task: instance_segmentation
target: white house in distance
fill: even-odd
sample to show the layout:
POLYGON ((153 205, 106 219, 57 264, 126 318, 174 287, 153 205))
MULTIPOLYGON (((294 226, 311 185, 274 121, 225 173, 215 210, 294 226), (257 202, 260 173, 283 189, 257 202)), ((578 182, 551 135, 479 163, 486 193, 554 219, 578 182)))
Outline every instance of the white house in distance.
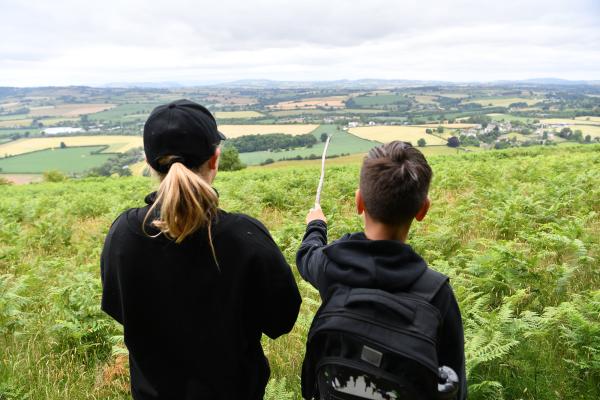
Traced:
POLYGON ((43 134, 48 135, 68 134, 75 133, 79 133, 84 131, 84 129, 83 128, 63 127, 55 127, 51 128, 46 128, 41 131, 43 134))

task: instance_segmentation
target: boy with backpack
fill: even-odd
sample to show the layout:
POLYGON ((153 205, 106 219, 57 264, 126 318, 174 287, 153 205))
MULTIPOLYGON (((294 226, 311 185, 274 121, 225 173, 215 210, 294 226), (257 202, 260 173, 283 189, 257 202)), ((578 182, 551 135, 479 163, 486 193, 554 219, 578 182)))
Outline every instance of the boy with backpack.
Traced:
POLYGON ((466 399, 463 328, 459 308, 446 276, 428 268, 424 260, 405 242, 413 220, 422 221, 430 206, 428 194, 432 171, 422 153, 407 143, 395 141, 373 148, 366 157, 360 171, 360 185, 356 193, 356 207, 359 214, 364 214, 365 232, 348 234, 328 245, 326 219, 320 208, 312 209, 307 216, 307 227, 296 261, 301 276, 319 290, 323 302, 310 328, 302 371, 302 394, 304 399, 378 399, 382 400, 419 399, 466 399))

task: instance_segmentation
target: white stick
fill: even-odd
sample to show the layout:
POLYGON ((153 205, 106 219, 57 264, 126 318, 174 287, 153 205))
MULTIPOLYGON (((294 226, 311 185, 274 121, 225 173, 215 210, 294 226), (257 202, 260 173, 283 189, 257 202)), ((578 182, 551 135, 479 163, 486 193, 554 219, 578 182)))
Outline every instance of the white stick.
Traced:
POLYGON ((317 190, 315 202, 315 209, 321 208, 320 207, 320 201, 322 189, 324 183, 325 169, 325 163, 327 150, 332 136, 328 136, 325 145, 322 156, 321 174, 317 190))

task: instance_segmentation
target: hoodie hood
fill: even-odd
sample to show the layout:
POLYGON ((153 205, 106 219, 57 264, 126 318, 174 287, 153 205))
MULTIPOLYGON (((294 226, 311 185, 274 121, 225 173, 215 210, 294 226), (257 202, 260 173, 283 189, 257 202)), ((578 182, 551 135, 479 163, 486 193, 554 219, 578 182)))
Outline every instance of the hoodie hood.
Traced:
POLYGON ((345 236, 323 249, 324 254, 333 262, 328 264, 325 273, 328 279, 352 287, 377 288, 389 291, 401 291, 406 290, 427 270, 427 263, 408 245, 394 240, 370 240, 362 233, 353 233, 345 236))

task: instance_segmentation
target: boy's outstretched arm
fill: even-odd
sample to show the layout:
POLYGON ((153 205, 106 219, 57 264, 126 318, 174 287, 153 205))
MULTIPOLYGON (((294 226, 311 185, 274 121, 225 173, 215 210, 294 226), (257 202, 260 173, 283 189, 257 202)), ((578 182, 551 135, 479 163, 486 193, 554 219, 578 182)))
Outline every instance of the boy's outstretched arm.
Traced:
POLYGON ((301 276, 319 290, 323 289, 323 274, 326 260, 321 248, 327 244, 327 228, 326 219, 320 207, 309 210, 306 219, 307 224, 306 231, 296 257, 296 265, 301 276))

